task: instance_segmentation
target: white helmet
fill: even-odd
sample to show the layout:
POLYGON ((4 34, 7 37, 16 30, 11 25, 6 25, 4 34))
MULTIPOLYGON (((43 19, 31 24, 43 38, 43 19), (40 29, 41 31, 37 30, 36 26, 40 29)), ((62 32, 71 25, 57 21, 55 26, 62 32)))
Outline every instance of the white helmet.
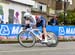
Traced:
POLYGON ((31 13, 27 12, 24 14, 24 18, 29 19, 31 19, 31 15, 32 17, 31 13))

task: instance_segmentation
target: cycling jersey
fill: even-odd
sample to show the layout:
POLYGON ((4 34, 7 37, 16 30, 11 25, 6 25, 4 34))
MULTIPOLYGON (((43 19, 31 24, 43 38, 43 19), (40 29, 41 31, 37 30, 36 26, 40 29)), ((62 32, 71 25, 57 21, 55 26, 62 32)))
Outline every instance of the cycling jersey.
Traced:
POLYGON ((37 27, 42 26, 42 27, 46 27, 46 20, 43 16, 39 16, 39 18, 37 19, 41 19, 40 20, 40 23, 39 20, 37 20, 36 18, 37 25, 36 23, 37 27))

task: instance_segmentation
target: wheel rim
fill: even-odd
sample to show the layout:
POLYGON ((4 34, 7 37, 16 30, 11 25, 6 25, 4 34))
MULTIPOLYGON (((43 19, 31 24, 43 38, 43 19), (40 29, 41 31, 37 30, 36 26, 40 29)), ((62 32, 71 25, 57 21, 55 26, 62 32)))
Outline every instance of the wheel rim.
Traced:
POLYGON ((20 44, 24 47, 32 47, 33 46, 35 42, 35 38, 34 37, 31 33, 24 31, 19 34, 19 38, 18 39, 20 44))

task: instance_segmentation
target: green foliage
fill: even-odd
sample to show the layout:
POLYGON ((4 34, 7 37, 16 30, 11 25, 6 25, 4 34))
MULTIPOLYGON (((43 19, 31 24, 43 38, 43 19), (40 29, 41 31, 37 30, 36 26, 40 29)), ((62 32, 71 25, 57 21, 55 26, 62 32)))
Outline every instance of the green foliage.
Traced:
POLYGON ((3 15, 3 8, 0 4, 0 15, 3 15))
MULTIPOLYGON (((67 13, 66 19, 67 25, 75 25, 75 10, 68 10, 67 13)), ((59 16, 59 20, 58 18, 59 23, 64 21, 64 13, 60 13, 59 16)))
POLYGON ((64 17, 64 13, 60 13, 59 16, 58 22, 61 23, 59 22, 63 22, 64 17))

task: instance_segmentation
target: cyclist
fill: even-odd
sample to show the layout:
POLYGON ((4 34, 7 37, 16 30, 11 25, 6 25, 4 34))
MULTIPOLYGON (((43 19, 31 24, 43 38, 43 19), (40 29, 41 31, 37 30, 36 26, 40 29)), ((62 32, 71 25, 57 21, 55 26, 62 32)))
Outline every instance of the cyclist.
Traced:
POLYGON ((46 29, 46 20, 43 16, 39 16, 35 15, 37 16, 31 14, 31 13, 26 12, 24 15, 25 22, 26 28, 29 28, 29 26, 33 26, 32 27, 36 25, 37 27, 42 26, 43 31, 45 38, 45 40, 41 42, 47 42, 47 38, 46 29))
POLYGON ((46 26, 46 19, 43 17, 45 16, 37 15, 35 17, 36 19, 36 23, 37 21, 36 25, 37 27, 42 26, 43 31, 45 39, 43 39, 45 40, 41 42, 49 42, 47 41, 47 37, 46 26))
POLYGON ((27 11, 24 15, 25 23, 26 28, 28 28, 32 26, 32 27, 36 25, 36 21, 35 16, 28 12, 27 11))

